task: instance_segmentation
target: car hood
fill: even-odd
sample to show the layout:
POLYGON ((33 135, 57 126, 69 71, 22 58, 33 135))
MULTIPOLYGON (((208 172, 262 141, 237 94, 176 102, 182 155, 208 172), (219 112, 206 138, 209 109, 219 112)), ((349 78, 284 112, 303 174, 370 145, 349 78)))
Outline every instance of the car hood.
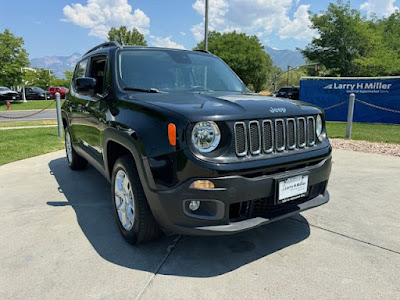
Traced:
POLYGON ((0 94, 13 94, 18 95, 18 93, 14 91, 10 90, 6 90, 8 91, 0 91, 0 94))
POLYGON ((321 109, 313 105, 302 102, 276 98, 267 96, 263 96, 256 94, 226 93, 159 93, 155 94, 135 93, 130 93, 129 99, 147 102, 181 114, 191 121, 211 120, 215 121, 222 120, 240 120, 253 119, 272 118, 293 116, 308 115, 321 113, 321 109))

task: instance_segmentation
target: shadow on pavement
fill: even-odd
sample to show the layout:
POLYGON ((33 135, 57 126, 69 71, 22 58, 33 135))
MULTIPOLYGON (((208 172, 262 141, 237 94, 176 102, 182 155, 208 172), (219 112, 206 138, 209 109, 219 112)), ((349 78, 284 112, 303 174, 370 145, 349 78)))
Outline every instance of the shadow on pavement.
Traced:
MULTIPOLYGON (((173 243, 174 237, 166 237, 154 242, 134 247, 125 242, 119 232, 113 213, 110 197, 110 185, 106 179, 91 166, 82 171, 74 172, 69 169, 65 157, 49 162, 50 171, 55 177, 59 185, 59 192, 63 192, 67 200, 66 202, 47 202, 51 206, 72 206, 76 213, 78 222, 84 234, 100 256, 110 262, 128 268, 153 272, 164 257, 169 246, 173 243)), ((310 234, 309 224, 301 215, 298 219, 303 223, 289 219, 280 221, 248 231, 234 235, 214 237, 183 236, 176 247, 159 272, 161 274, 194 277, 214 277, 232 271, 284 248, 300 242, 307 238, 310 234)))

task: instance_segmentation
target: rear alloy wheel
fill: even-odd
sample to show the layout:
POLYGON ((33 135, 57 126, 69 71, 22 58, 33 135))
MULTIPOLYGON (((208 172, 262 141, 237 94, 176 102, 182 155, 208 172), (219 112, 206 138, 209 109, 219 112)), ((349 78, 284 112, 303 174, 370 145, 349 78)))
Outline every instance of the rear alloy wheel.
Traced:
POLYGON ((73 147, 73 146, 70 133, 68 127, 65 130, 65 145, 67 161, 69 166, 72 170, 78 170, 82 169, 86 167, 88 162, 82 157, 77 154, 73 147))
POLYGON ((153 216, 142 187, 133 158, 130 156, 125 156, 118 159, 113 167, 112 178, 112 201, 117 222, 120 231, 126 240, 132 244, 138 244, 156 239, 161 235, 161 231, 153 216))

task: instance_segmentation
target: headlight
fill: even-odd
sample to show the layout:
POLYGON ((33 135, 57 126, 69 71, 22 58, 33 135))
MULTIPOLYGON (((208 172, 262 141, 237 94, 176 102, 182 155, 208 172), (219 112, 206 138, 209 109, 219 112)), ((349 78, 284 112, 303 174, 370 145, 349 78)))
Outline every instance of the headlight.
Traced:
POLYGON ((218 126, 215 122, 211 121, 207 121, 205 122, 200 122, 195 125, 192 131, 192 135, 191 139, 194 146, 199 152, 204 153, 208 153, 216 149, 219 144, 221 137, 220 131, 218 126))
POLYGON ((316 131, 317 137, 320 137, 322 133, 323 128, 323 124, 321 116, 322 115, 318 115, 316 119, 316 131))

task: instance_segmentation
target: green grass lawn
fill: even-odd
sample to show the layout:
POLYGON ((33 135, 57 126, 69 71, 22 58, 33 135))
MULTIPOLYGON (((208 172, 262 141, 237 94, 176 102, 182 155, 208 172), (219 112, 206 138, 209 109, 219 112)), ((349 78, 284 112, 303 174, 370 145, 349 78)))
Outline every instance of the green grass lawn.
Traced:
MULTIPOLYGON (((400 125, 373 124, 369 123, 354 123, 352 131, 352 140, 361 140, 373 142, 391 143, 396 144, 400 144, 400 125)), ((347 125, 345 122, 327 122, 327 131, 328 137, 333 138, 345 138, 347 125)))
POLYGON ((64 149, 64 139, 59 137, 57 133, 57 127, 53 128, 45 128, 23 129, 0 130, 0 165, 19 160, 43 154, 59 150, 64 149))
MULTIPOLYGON (((30 100, 26 103, 22 102, 11 102, 11 110, 27 110, 38 109, 42 109, 46 107, 51 103, 53 102, 53 104, 48 108, 51 109, 55 109, 56 107, 56 103, 52 100, 30 100)), ((5 102, 0 102, 0 111, 6 111, 7 107, 5 102)), ((61 100, 61 105, 63 102, 63 100, 61 100)))

